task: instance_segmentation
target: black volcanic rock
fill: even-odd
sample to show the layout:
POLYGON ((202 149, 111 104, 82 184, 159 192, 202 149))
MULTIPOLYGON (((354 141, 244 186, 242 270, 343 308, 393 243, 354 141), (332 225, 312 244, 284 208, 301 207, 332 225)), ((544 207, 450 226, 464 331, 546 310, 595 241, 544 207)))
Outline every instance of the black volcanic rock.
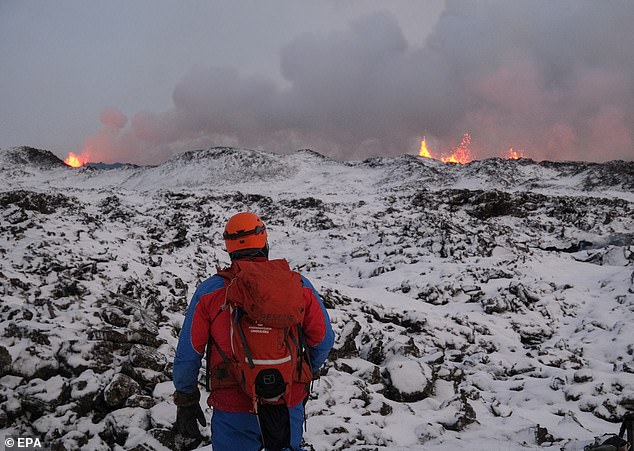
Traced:
POLYGON ((574 161, 542 161, 537 163, 539 166, 550 169, 554 169, 562 175, 567 176, 573 176, 579 174, 584 171, 593 166, 599 164, 597 163, 574 161))
POLYGON ((598 165, 590 165, 586 173, 583 182, 583 189, 588 190, 595 190, 604 187, 616 188, 630 191, 634 191, 634 161, 611 161, 598 165))
POLYGON ((50 214, 56 211, 60 207, 65 207, 72 203, 70 198, 62 194, 56 194, 40 193, 23 190, 18 190, 0 193, 0 207, 5 208, 11 205, 15 205, 25 210, 36 211, 45 214, 50 214))
POLYGON ((123 405, 127 399, 133 395, 140 393, 141 388, 137 382, 125 374, 117 373, 110 382, 104 389, 104 399, 107 404, 112 407, 117 407, 123 405))
MULTIPOLYGON (((182 439, 174 430, 173 359, 184 316, 195 287, 230 260, 223 250, 222 229, 229 213, 246 210, 258 212, 269 228, 272 256, 284 258, 316 285, 331 316, 337 340, 308 404, 307 448, 318 451, 357 448, 436 448, 440 440, 485 449, 488 437, 503 431, 498 419, 513 416, 513 431, 502 432, 511 449, 537 445, 526 432, 535 427, 525 411, 547 405, 549 414, 571 418, 583 411, 586 435, 615 429, 611 422, 634 405, 634 347, 629 339, 634 289, 634 204, 628 191, 631 163, 540 163, 492 159, 461 166, 413 156, 352 162, 322 161, 308 151, 283 156, 246 149, 216 148, 185 153, 159 166, 128 169, 41 170, 33 164, 24 170, 6 164, 0 152, 0 373, 0 426, 13 436, 45 436, 50 449, 185 449, 182 439), (392 435, 391 427, 411 424, 412 434, 392 435)), ((573 421, 555 430, 566 431, 566 449, 581 449, 573 421)))
POLYGON ((12 361, 11 356, 8 351, 5 347, 0 345, 0 377, 7 375, 11 367, 12 361))
POLYGON ((535 166, 535 164, 532 160, 523 158, 517 159, 506 159, 497 157, 483 160, 476 160, 464 165, 462 172, 470 176, 482 179, 486 182, 491 182, 505 187, 521 185, 531 178, 522 172, 523 167, 535 166))

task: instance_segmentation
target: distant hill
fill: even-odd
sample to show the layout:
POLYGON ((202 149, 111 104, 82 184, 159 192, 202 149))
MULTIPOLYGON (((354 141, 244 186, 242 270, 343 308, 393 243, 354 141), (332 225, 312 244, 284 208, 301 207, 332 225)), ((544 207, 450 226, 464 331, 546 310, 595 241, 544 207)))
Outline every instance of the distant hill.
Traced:
POLYGON ((112 163, 94 162, 90 162, 85 165, 86 167, 101 170, 116 169, 126 167, 139 167, 138 165, 134 165, 126 163, 120 163, 118 162, 112 163))
POLYGON ((51 152, 47 150, 34 148, 25 146, 20 147, 16 147, 0 150, 0 164, 7 166, 33 166, 46 169, 65 167, 65 163, 51 152))

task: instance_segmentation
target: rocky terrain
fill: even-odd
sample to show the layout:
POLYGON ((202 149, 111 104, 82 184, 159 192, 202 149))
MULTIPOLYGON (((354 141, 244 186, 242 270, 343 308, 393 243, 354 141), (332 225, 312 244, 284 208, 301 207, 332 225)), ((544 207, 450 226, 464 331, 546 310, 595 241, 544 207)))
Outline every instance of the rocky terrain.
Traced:
POLYGON ((458 166, 412 156, 342 163, 308 150, 282 155, 245 149, 217 148, 186 152, 161 165, 69 168, 50 152, 26 147, 0 150, 0 429, 3 435, 39 436, 51 449, 155 450, 193 448, 205 444, 186 442, 174 433, 175 409, 172 402, 171 364, 183 315, 195 286, 229 261, 222 249, 221 230, 230 214, 247 209, 259 213, 268 225, 272 258, 284 257, 315 284, 328 308, 338 339, 307 406, 307 450, 579 449, 603 433, 617 431, 620 417, 634 408, 634 162, 541 162, 493 159, 458 166))

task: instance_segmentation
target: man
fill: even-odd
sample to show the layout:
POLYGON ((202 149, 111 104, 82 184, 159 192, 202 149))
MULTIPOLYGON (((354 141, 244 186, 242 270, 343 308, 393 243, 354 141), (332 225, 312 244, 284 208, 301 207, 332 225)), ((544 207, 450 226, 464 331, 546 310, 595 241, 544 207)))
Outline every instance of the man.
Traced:
MULTIPOLYGON (((207 403, 214 408, 211 423, 213 451, 260 451, 265 440, 267 449, 285 449, 299 451, 301 447, 305 400, 308 395, 308 384, 288 381, 283 397, 271 411, 266 405, 256 414, 257 407, 251 398, 226 371, 233 356, 234 324, 235 312, 227 306, 227 293, 234 283, 225 276, 241 266, 265 268, 272 262, 286 262, 282 260, 268 261, 269 250, 266 227, 258 216, 248 211, 231 216, 224 231, 225 246, 232 262, 231 268, 213 276, 198 286, 190 303, 180 335, 173 370, 175 389, 174 400, 177 407, 177 428, 182 435, 196 437, 200 435, 197 422, 206 427, 205 417, 200 407, 197 380, 202 358, 206 349, 211 370, 211 391, 207 403), (277 435, 272 442, 268 438, 270 434, 277 435), (274 413, 262 416, 263 411, 274 413)), ((319 295, 308 280, 296 274, 299 286, 298 297, 303 317, 300 330, 307 352, 306 361, 312 373, 318 371, 325 361, 334 341, 334 335, 328 314, 319 295)))

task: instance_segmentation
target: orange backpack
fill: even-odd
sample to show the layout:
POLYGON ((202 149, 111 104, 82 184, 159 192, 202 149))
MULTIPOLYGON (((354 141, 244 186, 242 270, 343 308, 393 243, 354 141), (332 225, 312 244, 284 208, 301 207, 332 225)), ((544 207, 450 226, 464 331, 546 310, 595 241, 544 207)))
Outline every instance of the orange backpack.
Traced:
POLYGON ((297 272, 291 271, 287 261, 281 260, 253 261, 243 260, 235 261, 230 268, 217 272, 225 279, 226 295, 224 307, 230 310, 230 331, 232 355, 228 357, 216 346, 230 375, 252 400, 256 413, 258 404, 280 404, 290 402, 290 392, 293 382, 306 384, 311 381, 312 375, 301 324, 304 318, 304 302, 301 276, 297 272))

